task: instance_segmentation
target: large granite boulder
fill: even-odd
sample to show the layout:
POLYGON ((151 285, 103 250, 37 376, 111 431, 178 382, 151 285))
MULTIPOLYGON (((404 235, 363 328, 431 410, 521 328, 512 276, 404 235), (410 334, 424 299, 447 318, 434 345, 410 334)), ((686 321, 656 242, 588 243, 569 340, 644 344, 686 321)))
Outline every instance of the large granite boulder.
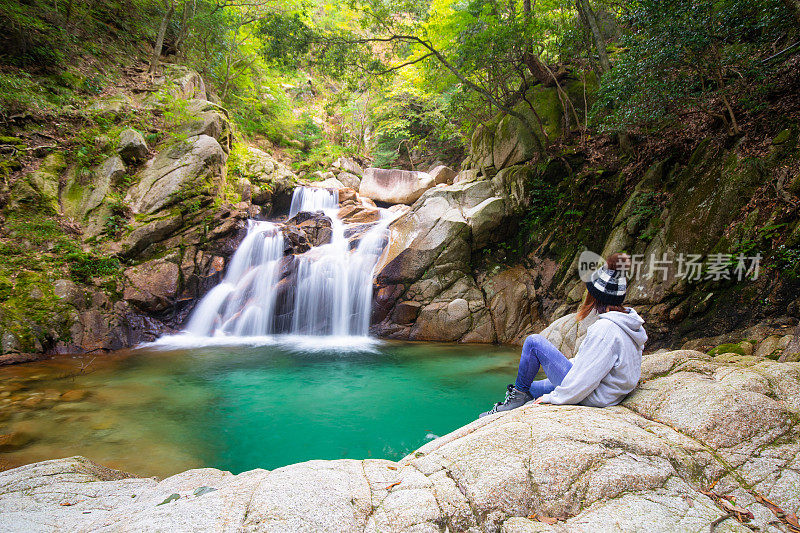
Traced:
POLYGON ((258 469, 236 475, 208 468, 187 471, 161 481, 107 469, 79 457, 41 462, 0 473, 0 529, 7 531, 322 531, 361 532, 394 531, 571 532, 615 532, 660 531, 707 532, 792 531, 800 505, 800 363, 781 363, 754 357, 710 356, 686 350, 645 355, 642 383, 621 405, 603 409, 578 406, 531 405, 480 419, 425 445, 397 463, 382 459, 311 461, 270 471, 258 469))
MULTIPOLYGON (((480 286, 471 269, 472 254, 505 236, 507 222, 522 202, 522 196, 512 192, 525 189, 510 177, 499 181, 476 179, 433 188, 425 192, 408 210, 390 225, 391 238, 388 247, 376 269, 377 291, 375 301, 373 331, 379 335, 395 338, 442 341, 483 342, 524 338, 531 330, 536 319, 535 313, 523 318, 529 307, 522 300, 528 289, 518 294, 508 285, 513 283, 513 274, 507 274, 505 279, 498 278, 494 283, 503 287, 499 297, 495 288, 480 286), (401 303, 408 308, 408 302, 416 302, 421 309, 412 324, 395 322, 396 315, 408 319, 408 313, 395 311, 395 306, 401 303), (499 333, 496 326, 504 327, 513 325, 513 329, 499 333), (498 314, 493 319, 492 308, 498 314)), ((516 179, 525 180, 526 173, 515 173, 516 179)))
POLYGON ((412 205, 427 190, 435 185, 434 179, 428 174, 424 172, 393 169, 381 169, 369 167, 365 171, 359 187, 359 194, 374 201, 390 204, 403 204, 412 205))
POLYGON ((136 213, 154 213, 168 207, 199 197, 213 197, 218 190, 227 155, 218 141, 214 138, 207 135, 198 135, 176 143, 167 149, 162 150, 153 160, 149 161, 139 175, 139 182, 128 191, 124 201, 136 213))
POLYGON ((125 163, 132 165, 136 165, 145 161, 149 151, 148 146, 144 138, 140 132, 132 128, 127 128, 120 133, 118 152, 125 163))
POLYGON ((207 135, 218 140, 220 144, 227 153, 229 150, 231 142, 227 112, 224 108, 207 100, 197 99, 188 100, 187 107, 187 112, 191 118, 186 123, 181 126, 180 131, 187 136, 207 135))
POLYGON ((127 174, 126 168, 122 158, 115 155, 108 158, 90 172, 79 175, 74 169, 67 173, 67 179, 60 196, 63 212, 73 217, 81 223, 86 223, 86 229, 89 235, 96 235, 103 231, 103 223, 108 214, 108 209, 103 209, 106 197, 112 187, 122 182, 127 174))

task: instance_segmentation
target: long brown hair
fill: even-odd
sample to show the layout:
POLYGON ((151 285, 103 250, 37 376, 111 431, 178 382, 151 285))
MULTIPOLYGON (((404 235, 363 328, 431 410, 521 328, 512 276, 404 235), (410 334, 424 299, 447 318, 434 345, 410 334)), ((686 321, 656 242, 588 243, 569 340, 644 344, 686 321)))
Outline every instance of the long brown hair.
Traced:
MULTIPOLYGON (((596 310, 599 315, 609 311, 619 311, 624 312, 625 308, 620 305, 610 305, 599 302, 592 294, 586 291, 585 296, 577 312, 577 321, 583 320, 590 314, 592 310, 596 310)), ((611 269, 618 270, 623 269, 629 263, 630 259, 629 255, 618 253, 614 253, 606 260, 606 266, 611 269)))

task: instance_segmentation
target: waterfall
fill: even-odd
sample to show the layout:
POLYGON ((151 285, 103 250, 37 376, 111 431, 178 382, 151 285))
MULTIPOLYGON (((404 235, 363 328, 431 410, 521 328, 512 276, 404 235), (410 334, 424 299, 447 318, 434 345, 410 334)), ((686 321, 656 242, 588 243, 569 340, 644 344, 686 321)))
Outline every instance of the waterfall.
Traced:
POLYGON ((322 211, 331 221, 331 243, 313 247, 307 252, 293 256, 284 256, 284 236, 279 223, 250 220, 247 234, 232 258, 222 282, 208 293, 196 307, 185 330, 194 337, 260 337, 284 334, 310 336, 367 336, 370 319, 374 270, 385 246, 392 214, 381 209, 381 219, 362 232, 357 246, 353 247, 347 236, 348 230, 360 225, 347 225, 338 218, 338 192, 319 188, 301 187, 294 190, 289 217, 301 212, 322 211))
POLYGON ((290 208, 289 219, 301 212, 312 212, 338 208, 338 195, 336 191, 327 189, 307 187, 299 187, 294 190, 290 208))

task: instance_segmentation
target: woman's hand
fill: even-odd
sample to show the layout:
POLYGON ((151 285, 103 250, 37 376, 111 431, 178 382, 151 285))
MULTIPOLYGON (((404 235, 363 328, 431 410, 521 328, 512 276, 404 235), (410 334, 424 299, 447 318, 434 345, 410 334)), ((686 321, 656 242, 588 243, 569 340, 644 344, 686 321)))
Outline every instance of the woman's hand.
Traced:
POLYGON ((542 402, 542 398, 540 397, 533 402, 534 405, 539 404, 547 404, 547 402, 542 402))

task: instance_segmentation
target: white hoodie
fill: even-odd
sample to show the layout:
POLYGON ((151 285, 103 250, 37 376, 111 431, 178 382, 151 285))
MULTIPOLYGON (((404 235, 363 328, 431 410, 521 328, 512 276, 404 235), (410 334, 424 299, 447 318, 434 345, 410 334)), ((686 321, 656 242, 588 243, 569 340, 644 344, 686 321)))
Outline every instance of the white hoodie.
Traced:
POLYGON ((610 311, 599 315, 597 321, 587 329, 587 334, 572 362, 573 366, 554 391, 541 397, 541 402, 553 404, 578 404, 596 407, 604 407, 618 404, 630 392, 636 387, 641 375, 642 352, 647 336, 643 326, 644 320, 631 308, 626 308, 626 312, 610 311))

